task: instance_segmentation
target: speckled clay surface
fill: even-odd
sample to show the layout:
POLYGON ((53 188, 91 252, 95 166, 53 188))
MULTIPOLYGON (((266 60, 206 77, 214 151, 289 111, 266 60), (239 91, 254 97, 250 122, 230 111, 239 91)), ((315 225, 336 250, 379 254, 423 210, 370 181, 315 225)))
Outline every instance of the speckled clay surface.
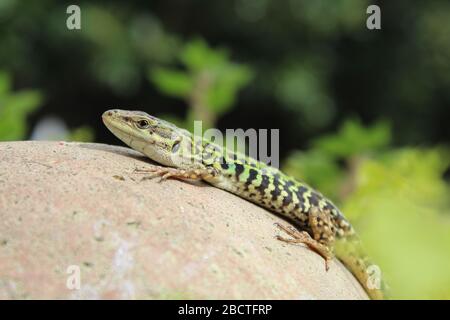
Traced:
POLYGON ((176 298, 199 299, 368 299, 363 289, 346 269, 336 261, 332 262, 330 271, 326 272, 323 259, 315 253, 300 245, 289 245, 276 240, 275 222, 287 223, 269 212, 233 195, 202 183, 195 184, 172 180, 161 183, 157 180, 142 180, 142 174, 134 174, 133 169, 151 166, 151 162, 130 149, 105 145, 57 142, 13 142, 0 144, 0 299, 30 298, 85 299, 166 299, 176 298), (80 269, 80 289, 69 289, 67 285, 69 265, 80 269))

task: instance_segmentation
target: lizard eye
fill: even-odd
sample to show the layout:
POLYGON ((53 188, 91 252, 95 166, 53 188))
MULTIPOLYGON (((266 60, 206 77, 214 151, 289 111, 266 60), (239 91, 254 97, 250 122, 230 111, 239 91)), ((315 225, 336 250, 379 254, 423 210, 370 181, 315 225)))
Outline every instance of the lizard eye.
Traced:
POLYGON ((142 119, 141 121, 140 119, 137 123, 137 126, 141 129, 145 129, 149 127, 150 124, 148 120, 142 119))
POLYGON ((180 146, 180 140, 176 140, 178 141, 175 141, 172 147, 172 153, 173 153, 177 152, 180 146))

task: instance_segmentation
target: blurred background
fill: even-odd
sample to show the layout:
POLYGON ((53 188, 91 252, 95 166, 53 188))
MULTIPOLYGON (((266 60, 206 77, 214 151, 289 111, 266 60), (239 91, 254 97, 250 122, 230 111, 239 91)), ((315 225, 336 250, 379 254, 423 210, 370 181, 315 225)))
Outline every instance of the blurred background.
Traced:
POLYGON ((371 257, 381 268, 392 298, 450 299, 450 2, 445 0, 415 1, 334 0, 126 1, 80 1, 76 4, 81 8, 81 30, 68 30, 66 9, 72 2, 47 0, 39 1, 0 0, 0 141, 21 140, 65 140, 121 144, 103 125, 100 118, 102 112, 110 108, 137 109, 164 118, 191 130, 193 119, 203 120, 204 127, 231 128, 279 128, 282 170, 306 181, 336 202, 361 235, 371 257), (372 3, 381 7, 381 30, 368 30, 366 9, 372 3))

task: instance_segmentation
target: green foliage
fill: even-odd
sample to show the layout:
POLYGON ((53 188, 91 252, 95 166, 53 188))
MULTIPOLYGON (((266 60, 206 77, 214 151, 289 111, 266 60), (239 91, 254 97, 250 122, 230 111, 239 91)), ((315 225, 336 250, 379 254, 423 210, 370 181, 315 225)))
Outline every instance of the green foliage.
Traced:
POLYGON ((188 104, 190 109, 186 125, 191 128, 191 120, 202 120, 206 129, 214 125, 218 117, 231 109, 235 102, 238 91, 251 80, 252 73, 249 67, 231 62, 227 51, 222 49, 213 49, 208 46, 206 42, 200 39, 196 39, 186 43, 180 52, 178 58, 185 70, 176 70, 169 68, 164 68, 160 67, 151 69, 149 73, 149 78, 161 92, 171 96, 184 99, 188 104))
POLYGON ((339 33, 343 33, 356 30, 361 29, 361 25, 364 25, 365 17, 363 14, 369 4, 367 0, 334 0, 331 6, 329 0, 318 0, 314 1, 302 0, 293 1, 293 12, 297 19, 298 19, 307 25, 309 31, 318 37, 332 37, 339 33))
POLYGON ((157 85, 159 90, 164 93, 171 96, 178 97, 187 97, 194 87, 193 79, 189 75, 182 71, 178 71, 161 68, 156 68, 151 75, 153 82, 157 85))
POLYGON ((42 96, 37 90, 25 90, 12 92, 11 84, 11 80, 8 74, 4 72, 0 72, 0 140, 7 141, 24 139, 27 130, 26 121, 26 117, 40 105, 42 101, 42 96))
MULTIPOLYGON (((28 128, 27 125, 27 116, 32 112, 37 109, 43 100, 42 94, 37 90, 30 90, 12 91, 11 77, 5 72, 0 72, 0 141, 8 141, 21 140, 26 138, 28 128)), ((55 137, 55 139, 65 139, 71 141, 75 141, 86 142, 94 140, 94 134, 92 129, 86 126, 81 126, 68 133, 66 137, 55 137)))
MULTIPOLYGON (((178 38, 164 31, 158 19, 149 13, 136 13, 125 18, 123 13, 118 13, 118 9, 115 5, 103 6, 92 4, 84 4, 83 9, 83 31, 79 35, 81 43, 88 43, 91 50, 91 58, 86 65, 94 79, 110 88, 115 92, 123 96, 130 95, 138 90, 141 79, 142 64, 155 64, 171 62, 178 49, 178 38)), ((63 37, 67 37, 66 29, 63 37)))
POLYGON ((380 122, 370 127, 365 127, 357 120, 347 120, 336 134, 324 136, 314 140, 313 147, 322 151, 332 157, 336 157, 345 158, 353 155, 364 154, 368 152, 377 152, 388 146, 391 140, 391 133, 390 128, 387 122, 380 122))
POLYGON ((368 159, 361 163, 357 171, 355 188, 350 196, 344 201, 342 208, 348 217, 355 221, 356 227, 373 259, 380 265, 390 286, 393 298, 423 299, 425 298, 434 299, 450 297, 450 218, 450 188, 442 178, 443 172, 450 163, 449 153, 438 149, 410 149, 389 150, 382 159, 368 159))
POLYGON ((380 122, 368 127, 364 127, 359 120, 352 119, 344 122, 337 133, 322 136, 313 140, 311 149, 307 152, 295 151, 286 159, 284 166, 284 170, 289 174, 306 181, 323 192, 333 199, 338 199, 346 194, 351 182, 351 177, 346 177, 345 172, 340 164, 343 160, 351 171, 358 162, 360 158, 366 155, 382 151, 389 145, 391 137, 390 126, 385 122, 380 122))
POLYGON ((76 128, 70 132, 67 138, 68 141, 89 142, 90 142, 94 141, 95 135, 94 136, 94 132, 91 127, 86 126, 82 126, 77 128, 76 128))
POLYGON ((313 129, 323 127, 331 122, 336 112, 334 102, 328 92, 328 87, 327 80, 328 74, 325 70, 330 68, 320 57, 304 57, 302 63, 296 62, 292 63, 288 63, 279 70, 277 76, 277 82, 275 88, 275 93, 277 98, 282 104, 286 108, 292 111, 296 114, 299 123, 308 129, 313 129))
POLYGON ((450 298, 450 198, 450 188, 443 178, 443 174, 450 164, 450 150, 446 148, 389 148, 390 136, 390 128, 387 123, 381 122, 365 129, 358 121, 351 120, 344 123, 337 133, 324 136, 315 140, 310 150, 303 152, 298 151, 292 154, 285 163, 284 170, 293 175, 304 179, 336 201, 347 217, 351 220, 362 239, 370 256, 380 266, 393 298, 406 299, 431 298, 429 299, 450 298), (338 165, 343 159, 345 166, 338 165))
MULTIPOLYGON (((55 104, 63 105, 64 93, 64 80, 69 78, 73 88, 83 87, 85 94, 71 97, 79 105, 83 105, 87 96, 100 95, 99 99, 130 98, 130 106, 141 99, 151 106, 151 114, 166 112, 158 97, 142 85, 148 69, 155 70, 178 62, 187 68, 180 52, 184 49, 182 38, 195 32, 214 43, 223 43, 248 61, 257 75, 242 106, 242 115, 252 112, 266 100, 283 119, 293 113, 289 123, 276 123, 277 128, 282 125, 298 127, 291 141, 299 141, 304 135, 313 136, 330 128, 336 119, 357 113, 372 119, 380 114, 395 121, 396 130, 394 134, 396 143, 423 143, 448 139, 448 131, 435 124, 436 119, 449 118, 450 48, 448 37, 450 22, 449 2, 445 0, 430 1, 411 6, 407 2, 397 3, 393 1, 383 3, 382 33, 365 29, 366 9, 371 2, 367 0, 294 0, 268 0, 254 1, 236 0, 233 5, 211 2, 206 5, 193 1, 183 4, 183 10, 175 10, 161 1, 143 2, 107 2, 95 0, 82 3, 82 31, 69 31, 64 26, 66 4, 53 0, 32 3, 16 0, 0 1, 0 20, 6 23, 0 35, 0 61, 2 66, 21 78, 35 83, 34 87, 53 88, 47 94, 55 104), (200 9, 202 13, 200 20, 197 15, 200 9)), ((211 59, 191 58, 188 50, 185 59, 195 66, 216 63, 215 56, 211 59)), ((219 109, 226 108, 228 101, 219 94, 204 100, 225 101, 219 109)), ((205 51, 197 44, 193 56, 202 56, 205 51)), ((180 96, 188 86, 182 85, 175 93, 180 96)), ((288 148, 298 147, 291 143, 288 148)), ((231 128, 230 123, 222 124, 231 128)))

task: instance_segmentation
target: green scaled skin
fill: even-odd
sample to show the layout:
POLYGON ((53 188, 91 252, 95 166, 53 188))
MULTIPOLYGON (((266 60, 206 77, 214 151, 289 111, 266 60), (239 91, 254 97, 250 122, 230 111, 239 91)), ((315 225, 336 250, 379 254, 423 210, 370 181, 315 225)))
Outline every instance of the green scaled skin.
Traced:
POLYGON ((164 166, 165 167, 154 167, 140 171, 150 172, 164 179, 170 178, 203 180, 214 186, 228 191, 289 219, 299 230, 279 225, 292 239, 277 237, 281 240, 293 243, 304 243, 326 259, 326 268, 336 252, 337 256, 358 279, 372 299, 383 299, 382 290, 369 288, 369 275, 366 271, 370 264, 361 250, 361 245, 353 228, 336 206, 329 200, 306 184, 286 175, 279 170, 242 154, 225 149, 211 142, 198 137, 194 137, 191 133, 168 122, 139 111, 130 111, 114 109, 105 112, 101 118, 110 131, 126 144, 164 166), (345 250, 335 250, 338 241, 344 243, 345 250))

